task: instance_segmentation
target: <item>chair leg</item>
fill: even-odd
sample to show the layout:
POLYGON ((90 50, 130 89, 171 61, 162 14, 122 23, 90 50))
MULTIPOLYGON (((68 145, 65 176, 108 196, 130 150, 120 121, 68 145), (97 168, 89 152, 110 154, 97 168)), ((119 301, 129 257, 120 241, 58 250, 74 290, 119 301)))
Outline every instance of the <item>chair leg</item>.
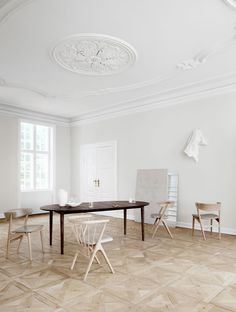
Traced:
POLYGON ((95 259, 98 265, 99 264, 100 265, 101 264, 97 256, 95 254, 95 259))
POLYGON ((210 231, 212 235, 213 228, 212 230, 213 226, 213 219, 211 219, 210 222, 210 231))
POLYGON ((162 221, 162 222, 168 233, 173 240, 173 237, 166 222, 163 220, 162 221))
POLYGON ((40 231, 40 235, 42 248, 42 252, 44 253, 44 249, 43 236, 43 231, 40 231))
POLYGON ((23 239, 23 234, 20 238, 17 250, 18 253, 19 251, 19 250, 21 243, 23 239))
POLYGON ((27 233, 28 245, 29 251, 29 255, 30 261, 32 261, 32 257, 31 242, 31 238, 30 233, 27 233))
MULTIPOLYGON (((158 219, 157 223, 155 220, 156 224, 155 227, 152 237, 153 239, 155 235, 160 224, 161 220, 162 219, 158 219)), ((155 223, 154 222, 154 224, 155 224, 155 223)))
POLYGON ((199 218, 199 221, 202 233, 203 239, 206 240, 206 239, 203 227, 201 220, 199 218))
MULTIPOLYGON (((100 265, 100 262, 97 256, 95 254, 95 260, 98 262, 96 263, 100 265)), ((91 254, 93 251, 93 249, 90 245, 89 250, 91 254)))
POLYGON ((110 269, 113 274, 115 273, 115 272, 105 252, 105 251, 102 246, 100 246, 100 250, 102 253, 110 269))
POLYGON ((195 218, 193 215, 192 220, 192 236, 194 236, 195 224, 195 218))
POLYGON ((8 258, 9 249, 10 243, 10 239, 8 236, 7 240, 6 251, 6 256, 4 257, 8 258))
POLYGON ((85 275, 83 279, 85 282, 86 279, 92 264, 96 254, 98 250, 96 246, 95 248, 92 254, 91 253, 91 257, 89 261, 89 262, 85 275))
POLYGON ((218 227, 219 239, 221 239, 221 233, 220 222, 220 218, 218 222, 218 227))
POLYGON ((73 270, 75 264, 78 256, 78 253, 76 253, 73 260, 71 267, 71 270, 73 270))

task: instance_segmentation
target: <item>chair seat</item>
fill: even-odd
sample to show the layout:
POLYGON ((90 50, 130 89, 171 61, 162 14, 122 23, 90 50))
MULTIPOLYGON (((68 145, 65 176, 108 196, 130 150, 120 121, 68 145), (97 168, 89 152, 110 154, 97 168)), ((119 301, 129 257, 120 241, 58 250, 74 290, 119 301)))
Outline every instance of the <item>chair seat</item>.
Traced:
MULTIPOLYGON (((98 237, 93 237, 95 238, 90 237, 92 238, 88 240, 89 239, 87 239, 82 242, 88 245, 95 245, 98 240, 98 237)), ((105 234, 101 240, 101 243, 105 243, 113 241, 113 238, 111 236, 107 236, 105 234)))
POLYGON ((204 220, 209 221, 210 221, 210 231, 212 235, 213 229, 213 220, 217 221, 218 225, 219 240, 220 239, 221 239, 220 225, 221 221, 220 212, 221 208, 221 204, 220 202, 212 203, 208 203, 196 202, 195 205, 198 213, 192 214, 192 236, 194 235, 195 223, 196 219, 200 224, 200 226, 202 234, 204 240, 206 240, 206 238, 203 225, 204 225, 204 220))
POLYGON ((24 226, 17 228, 13 230, 13 233, 30 233, 43 230, 44 226, 45 225, 27 225, 25 226, 24 226))
MULTIPOLYGON (((220 217, 216 214, 200 214, 201 219, 216 219, 220 217)), ((193 214, 193 217, 198 219, 199 218, 198 214, 193 214)))
MULTIPOLYGON (((151 218, 158 219, 160 219, 161 215, 158 213, 154 213, 156 214, 151 214, 151 218)), ((169 217, 166 216, 161 217, 165 219, 169 217)))

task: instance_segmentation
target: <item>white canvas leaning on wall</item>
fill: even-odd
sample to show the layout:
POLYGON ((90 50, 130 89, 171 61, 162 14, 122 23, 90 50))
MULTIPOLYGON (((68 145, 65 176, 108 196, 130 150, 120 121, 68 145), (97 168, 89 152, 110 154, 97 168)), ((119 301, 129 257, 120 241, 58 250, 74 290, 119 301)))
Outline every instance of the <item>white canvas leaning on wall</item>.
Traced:
MULTIPOLYGON (((151 204, 145 208, 145 223, 153 223, 153 219, 150 217, 152 213, 156 213, 159 209, 158 202, 165 200, 172 200, 176 202, 175 206, 168 210, 167 214, 168 218, 167 221, 172 224, 175 225, 177 221, 177 214, 178 192, 178 173, 169 172, 168 169, 139 169, 137 172, 136 188, 135 199, 140 200, 146 201, 151 204)), ((140 222, 140 213, 135 212, 135 221, 140 222)))

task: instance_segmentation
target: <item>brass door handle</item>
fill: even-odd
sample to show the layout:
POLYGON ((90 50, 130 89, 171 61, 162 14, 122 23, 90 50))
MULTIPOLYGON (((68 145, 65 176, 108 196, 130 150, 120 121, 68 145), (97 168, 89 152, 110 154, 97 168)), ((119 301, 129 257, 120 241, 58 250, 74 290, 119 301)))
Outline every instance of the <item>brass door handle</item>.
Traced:
POLYGON ((100 180, 98 179, 97 179, 93 180, 93 181, 95 185, 95 187, 99 187, 100 185, 100 180))

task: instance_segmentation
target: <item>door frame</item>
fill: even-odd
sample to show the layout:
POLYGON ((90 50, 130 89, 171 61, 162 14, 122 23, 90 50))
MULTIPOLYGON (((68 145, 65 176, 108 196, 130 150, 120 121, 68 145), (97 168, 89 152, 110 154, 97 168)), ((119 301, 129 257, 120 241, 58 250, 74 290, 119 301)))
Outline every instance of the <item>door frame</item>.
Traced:
POLYGON ((106 145, 106 146, 109 145, 113 148, 114 156, 114 196, 114 200, 117 200, 117 185, 118 187, 117 178, 117 141, 115 140, 111 140, 113 141, 106 141, 93 143, 85 144, 80 145, 80 169, 79 182, 80 182, 79 186, 80 194, 80 198, 84 197, 83 196, 82 180, 82 176, 83 168, 82 170, 83 165, 82 160, 82 150, 89 147, 100 147, 106 145))

